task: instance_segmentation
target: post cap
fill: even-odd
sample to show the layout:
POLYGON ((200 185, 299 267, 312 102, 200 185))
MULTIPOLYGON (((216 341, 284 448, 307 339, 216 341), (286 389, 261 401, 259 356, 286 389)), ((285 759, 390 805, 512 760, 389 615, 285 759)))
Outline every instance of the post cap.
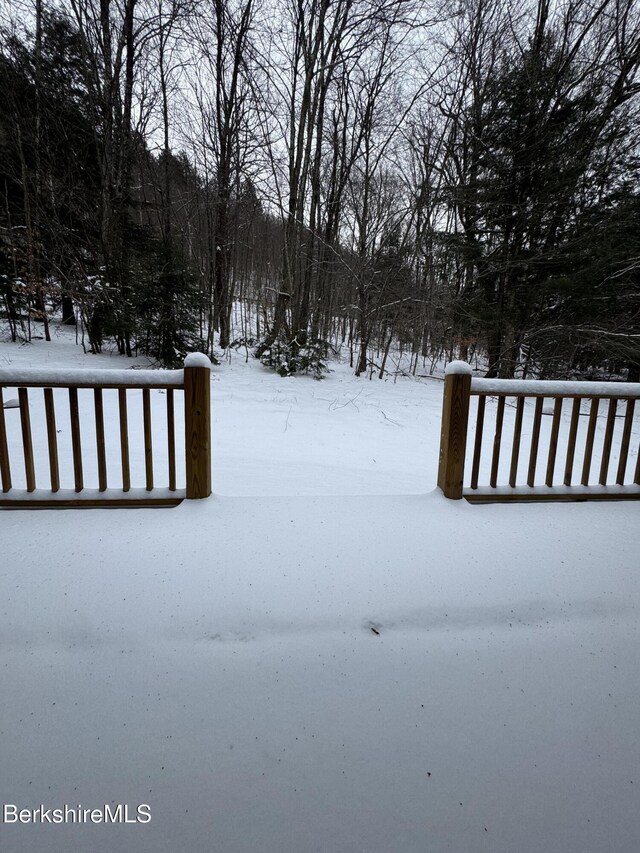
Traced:
POLYGON ((209 358, 203 353, 198 352, 194 352, 187 355, 184 361, 184 367, 196 367, 211 368, 211 363, 209 358))
POLYGON ((472 371, 471 367, 467 362, 459 360, 454 360, 448 364, 445 370, 445 376, 459 374, 468 375, 472 375, 472 371))

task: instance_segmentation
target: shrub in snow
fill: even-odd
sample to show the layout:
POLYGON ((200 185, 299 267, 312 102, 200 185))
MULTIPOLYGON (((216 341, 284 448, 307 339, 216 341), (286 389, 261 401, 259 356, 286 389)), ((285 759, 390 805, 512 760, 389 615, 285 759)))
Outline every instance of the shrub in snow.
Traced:
POLYGON ((252 337, 246 337, 242 336, 235 339, 230 343, 229 347, 232 349, 237 349, 241 347, 252 347, 256 345, 256 340, 252 337))
POLYGON ((303 346, 299 346, 295 341, 289 342, 277 339, 273 344, 262 352, 259 357, 261 363, 273 369, 281 376, 288 376, 297 373, 311 374, 319 381, 330 371, 327 362, 331 348, 329 343, 321 340, 310 342, 303 346))

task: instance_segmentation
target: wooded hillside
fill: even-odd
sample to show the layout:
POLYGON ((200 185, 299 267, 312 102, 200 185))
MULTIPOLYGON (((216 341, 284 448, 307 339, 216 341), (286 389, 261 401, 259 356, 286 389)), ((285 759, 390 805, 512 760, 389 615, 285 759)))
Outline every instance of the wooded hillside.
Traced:
POLYGON ((640 171, 638 143, 640 95, 640 4, 635 0, 524 0, 462 0, 457 4, 392 0, 22 0, 4 8, 0 38, 0 320, 15 342, 48 332, 48 318, 58 311, 92 352, 115 342, 121 354, 144 353, 170 367, 192 348, 212 354, 238 344, 283 374, 308 370, 320 376, 334 351, 344 346, 358 375, 385 374, 387 353, 397 346, 410 353, 413 373, 445 356, 477 360, 489 376, 640 378, 640 171))

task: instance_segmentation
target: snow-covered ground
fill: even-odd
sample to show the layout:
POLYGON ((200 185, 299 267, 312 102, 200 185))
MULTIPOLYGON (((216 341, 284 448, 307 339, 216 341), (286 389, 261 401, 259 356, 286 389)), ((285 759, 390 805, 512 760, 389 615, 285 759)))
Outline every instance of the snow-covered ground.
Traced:
MULTIPOLYGON (((357 380, 341 365, 321 384, 305 377, 282 380, 239 353, 212 372, 214 497, 168 510, 0 511, 0 802, 27 809, 114 804, 150 804, 151 822, 137 825, 0 825, 2 853, 115 853, 255 853, 390 853, 528 853, 635 853, 640 847, 640 507, 639 503, 474 506, 447 501, 434 491, 443 385, 435 379, 357 380)), ((63 330, 54 344, 0 345, 0 366, 124 366, 118 356, 84 356, 63 330)))

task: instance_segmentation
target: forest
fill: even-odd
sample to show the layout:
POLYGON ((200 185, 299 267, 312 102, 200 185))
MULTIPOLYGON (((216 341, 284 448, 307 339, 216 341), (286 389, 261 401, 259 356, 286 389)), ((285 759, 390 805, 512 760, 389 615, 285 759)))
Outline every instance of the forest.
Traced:
POLYGON ((49 335, 52 318, 76 326, 78 342, 90 353, 114 346, 121 355, 145 354, 160 365, 174 366, 192 349, 218 357, 235 346, 281 374, 310 373, 320 378, 339 353, 360 377, 385 376, 390 370, 389 353, 403 352, 409 372, 425 373, 443 358, 465 358, 488 376, 640 380, 640 3, 636 0, 455 0, 0 0, 0 327, 16 344, 49 335))

